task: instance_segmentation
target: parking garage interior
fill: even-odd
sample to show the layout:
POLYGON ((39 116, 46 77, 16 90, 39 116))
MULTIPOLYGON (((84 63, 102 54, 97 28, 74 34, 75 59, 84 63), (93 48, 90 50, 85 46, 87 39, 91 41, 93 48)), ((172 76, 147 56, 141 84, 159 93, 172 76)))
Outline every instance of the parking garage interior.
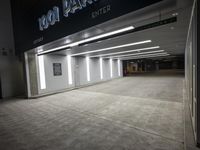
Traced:
MULTIPOLYGON (((24 8, 19 3, 12 0, 10 4, 5 2, 5 6, 11 6, 10 18, 13 22, 13 28, 16 56, 10 56, 7 60, 9 53, 3 54, 2 59, 0 85, 0 137, 0 149, 5 150, 62 150, 66 149, 75 150, 143 150, 154 150, 158 149, 167 150, 192 150, 198 149, 200 138, 198 107, 199 103, 198 86, 198 75, 197 28, 197 0, 156 0, 148 3, 144 1, 134 11, 125 4, 120 6, 127 7, 128 12, 112 16, 112 11, 120 9, 119 2, 110 1, 106 2, 102 1, 86 2, 77 14, 64 11, 65 18, 69 14, 69 22, 77 23, 70 31, 59 23, 63 18, 58 17, 58 7, 48 7, 41 11, 45 14, 39 19, 43 19, 48 12, 57 14, 55 22, 48 25, 39 20, 38 32, 35 28, 30 32, 27 26, 22 34, 24 25, 31 25, 25 23, 19 26, 18 21, 22 21, 26 17, 34 14, 30 12, 22 16, 24 10, 17 10, 24 8), (91 10, 84 10, 88 7, 92 7, 92 17, 98 21, 91 21, 92 25, 88 27, 87 17, 80 19, 78 15, 85 17, 81 14, 91 10), (79 27, 79 21, 73 22, 73 14, 75 19, 79 18, 82 22, 79 27), (38 38, 32 41, 31 37, 38 38), (60 29, 56 28, 57 23, 60 29), (43 36, 39 37, 42 32, 43 36)), ((41 10, 46 1, 32 3, 26 6, 34 6, 32 10, 41 10), (43 6, 38 7, 38 3, 43 6)), ((50 6, 55 3, 51 1, 50 6)))

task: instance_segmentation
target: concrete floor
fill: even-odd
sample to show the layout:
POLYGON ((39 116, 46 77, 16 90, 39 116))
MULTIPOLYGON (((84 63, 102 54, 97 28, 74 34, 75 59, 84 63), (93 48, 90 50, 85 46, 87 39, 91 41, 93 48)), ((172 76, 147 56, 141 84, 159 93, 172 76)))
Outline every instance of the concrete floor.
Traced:
POLYGON ((26 100, 15 100, 0 103, 0 150, 183 150, 183 144, 183 76, 151 76, 141 76, 118 79, 105 83, 81 89, 59 94, 28 101, 26 100))

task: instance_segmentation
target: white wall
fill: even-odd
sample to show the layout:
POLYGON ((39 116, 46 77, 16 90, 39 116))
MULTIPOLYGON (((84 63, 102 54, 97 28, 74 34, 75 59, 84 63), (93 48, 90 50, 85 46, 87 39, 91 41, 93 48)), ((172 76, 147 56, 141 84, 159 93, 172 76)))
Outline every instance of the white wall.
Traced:
POLYGON ((113 78, 117 78, 119 76, 118 73, 118 61, 117 60, 113 60, 113 78))
MULTIPOLYGON (((101 80, 100 69, 100 59, 98 58, 90 58, 90 67, 89 65, 90 71, 90 80, 88 83, 87 78, 87 73, 86 58, 84 57, 77 57, 76 60, 77 58, 78 72, 79 79, 75 79, 79 81, 80 86, 91 84, 92 84, 104 81, 110 80, 115 78, 119 78, 118 71, 118 62, 117 60, 113 60, 113 64, 112 62, 113 68, 113 76, 111 79, 111 73, 110 60, 108 59, 103 59, 103 80, 101 80)), ((121 66, 120 69, 122 69, 121 66)))
POLYGON ((100 59, 98 58, 92 58, 94 59, 90 59, 90 64, 91 78, 91 82, 94 83, 101 81, 100 70, 100 59))
MULTIPOLYGON (((72 85, 69 85, 68 75, 68 71, 67 58, 66 56, 58 55, 44 55, 45 74, 46 82, 46 89, 42 90, 40 88, 40 80, 38 80, 39 92, 39 94, 50 93, 55 92, 66 89, 73 87, 74 87, 74 80, 72 85), (62 69, 62 75, 60 76, 54 76, 53 67, 53 63, 61 63, 62 69)), ((39 73, 39 68, 38 71, 39 73)))
MULTIPOLYGON (((67 56, 53 55, 45 55, 44 58, 45 71, 46 85, 46 89, 42 90, 40 88, 39 73, 39 69, 37 69, 38 71, 39 94, 45 94, 52 93, 72 88, 95 84, 101 82, 121 77, 118 73, 118 62, 117 60, 113 60, 112 67, 113 65, 113 76, 111 79, 111 74, 110 59, 103 59, 103 66, 102 64, 103 72, 103 78, 101 81, 100 64, 100 59, 98 58, 90 58, 89 61, 90 77, 90 81, 88 81, 87 68, 87 64, 86 57, 72 57, 72 72, 73 84, 70 86, 68 83, 68 67, 67 56), (53 73, 53 63, 61 63, 62 65, 62 76, 54 76, 53 73)), ((120 72, 122 72, 122 64, 119 65, 121 65, 120 70, 121 68, 120 72)), ((39 68, 38 64, 37 62, 37 68, 39 68)))
POLYGON ((111 72, 110 74, 110 60, 108 59, 103 59, 103 79, 104 81, 109 80, 110 80, 111 77, 110 76, 111 72))

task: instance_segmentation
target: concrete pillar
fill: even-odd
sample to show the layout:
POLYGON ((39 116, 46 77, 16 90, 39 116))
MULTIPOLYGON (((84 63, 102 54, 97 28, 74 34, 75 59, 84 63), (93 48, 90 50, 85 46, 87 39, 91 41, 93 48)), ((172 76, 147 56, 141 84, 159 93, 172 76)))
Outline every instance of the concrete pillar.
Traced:
POLYGON ((25 59, 26 75, 27 91, 27 97, 30 97, 38 95, 39 91, 38 90, 38 82, 37 69, 36 62, 37 64, 36 59, 36 55, 33 53, 26 53, 25 55, 25 59))
MULTIPOLYGON (((196 38, 197 46, 197 144, 200 148, 200 41, 198 39, 200 39, 200 35, 199 31, 195 33, 197 33, 197 39, 196 38)), ((197 0, 197 30, 200 29, 200 10, 199 6, 200 8, 199 0, 197 0)))

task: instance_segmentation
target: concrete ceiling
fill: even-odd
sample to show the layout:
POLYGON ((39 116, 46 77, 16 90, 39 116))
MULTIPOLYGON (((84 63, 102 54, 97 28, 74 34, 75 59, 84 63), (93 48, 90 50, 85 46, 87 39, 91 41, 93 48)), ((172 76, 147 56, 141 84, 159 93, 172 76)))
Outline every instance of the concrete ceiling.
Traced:
MULTIPOLYGON (((42 49, 47 50, 60 46, 65 45, 63 44, 79 41, 86 38, 116 30, 124 27, 131 26, 137 27, 155 22, 172 17, 178 13, 177 19, 178 18, 177 22, 157 27, 141 31, 128 34, 118 37, 113 38, 96 43, 89 44, 89 45, 73 47, 72 49, 52 53, 54 54, 68 55, 75 54, 85 52, 92 51, 104 48, 116 46, 131 43, 147 40, 152 40, 151 43, 128 47, 124 48, 114 49, 107 51, 103 51, 101 52, 82 55, 80 56, 89 56, 100 55, 131 50, 149 47, 156 46, 160 46, 159 50, 164 50, 171 55, 183 55, 185 51, 185 47, 187 36, 187 34, 192 6, 193 0, 165 0, 162 2, 154 5, 126 15, 121 17, 91 28, 69 36, 51 43, 43 46, 42 49)), ((131 52, 126 54, 132 54, 131 52)))

